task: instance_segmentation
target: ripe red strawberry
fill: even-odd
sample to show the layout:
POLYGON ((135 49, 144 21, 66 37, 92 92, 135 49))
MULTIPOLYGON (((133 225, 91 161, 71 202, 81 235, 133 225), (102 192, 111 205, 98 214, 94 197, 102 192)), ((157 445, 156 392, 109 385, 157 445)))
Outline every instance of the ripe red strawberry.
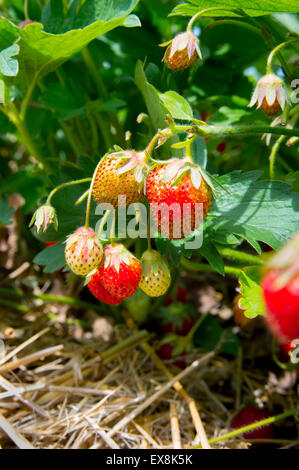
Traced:
MULTIPOLYGON (((237 429, 248 425, 268 418, 271 416, 266 410, 262 410, 253 406, 246 406, 236 414, 232 420, 231 425, 231 429, 237 429)), ((274 429, 273 424, 269 424, 269 425, 261 427, 243 434, 243 437, 249 439, 270 439, 274 437, 274 429)))
MULTIPOLYGON (((186 351, 182 351, 179 355, 177 355, 173 353, 174 349, 173 345, 169 344, 162 344, 156 352, 159 357, 164 361, 169 361, 174 358, 178 357, 179 358, 186 355, 186 351)), ((179 368, 183 369, 187 366, 185 361, 177 358, 173 364, 177 366, 179 368)))
POLYGON ((116 244, 114 245, 106 245, 104 252, 104 258, 98 270, 102 285, 109 293, 116 297, 124 299, 133 295, 137 288, 140 281, 142 271, 140 261, 121 244, 116 244))
POLYGON ((146 182, 147 197, 151 207, 152 216, 154 221, 162 235, 171 239, 177 239, 184 238, 191 234, 200 224, 210 209, 212 204, 212 194, 210 188, 201 175, 199 167, 190 162, 188 158, 183 159, 172 159, 169 163, 157 166, 150 172, 146 182))
POLYGON ((154 250, 148 250, 143 253, 141 260, 142 270, 142 274, 139 286, 141 290, 151 297, 156 297, 161 296, 166 293, 170 285, 171 281, 171 277, 169 268, 166 262, 158 252, 154 250))
POLYGON ((105 203, 109 203, 115 208, 127 206, 133 203, 140 201, 144 195, 144 173, 147 168, 145 161, 145 153, 132 150, 127 150, 108 154, 103 157, 96 171, 94 179, 92 195, 97 204, 105 203), (125 196, 126 200, 119 199, 119 196, 125 196))
POLYGON ((86 275, 99 266, 103 255, 103 249, 100 241, 97 237, 95 232, 91 228, 80 227, 72 234, 67 238, 65 250, 65 257, 69 266, 74 273, 80 275, 86 275))
POLYGON ((180 336, 184 336, 188 334, 195 322, 195 317, 196 313, 194 308, 192 304, 184 304, 177 302, 175 302, 167 307, 161 307, 157 315, 158 317, 158 325, 160 332, 165 333, 174 333, 180 336))
POLYGON ((161 46, 168 45, 164 56, 162 60, 165 62, 168 67, 174 71, 182 70, 189 67, 199 58, 201 58, 201 54, 198 45, 198 39, 189 31, 182 33, 178 34, 173 40, 167 43, 161 45, 161 46))
POLYGON ((299 274, 294 277, 286 284, 281 287, 279 284, 279 280, 281 272, 277 270, 271 270, 265 277, 262 282, 263 294, 267 310, 266 321, 271 331, 278 339, 282 343, 299 338, 299 274))
POLYGON ((91 277, 89 283, 88 281, 88 286, 93 295, 99 300, 107 304, 114 305, 116 305, 120 303, 123 299, 124 298, 115 297, 104 288, 101 282, 101 272, 100 274, 98 269, 91 277))
POLYGON ((169 295, 164 303, 165 307, 169 305, 175 301, 185 304, 187 303, 187 290, 180 286, 176 286, 174 293, 169 295))

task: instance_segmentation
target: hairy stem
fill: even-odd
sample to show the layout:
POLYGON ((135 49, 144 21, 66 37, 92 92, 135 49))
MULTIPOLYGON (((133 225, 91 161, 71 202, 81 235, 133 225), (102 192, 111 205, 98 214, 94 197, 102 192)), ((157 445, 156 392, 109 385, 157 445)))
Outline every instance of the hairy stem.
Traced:
POLYGON ((105 310, 105 306, 102 304, 94 304, 83 301, 70 297, 64 296, 60 296, 48 294, 39 294, 25 293, 20 290, 15 290, 8 288, 0 288, 0 292, 1 296, 5 296, 9 297, 18 298, 39 299, 44 301, 44 302, 64 304, 77 308, 88 309, 92 309, 99 312, 103 312, 105 310))
POLYGON ((208 13, 216 10, 217 11, 221 10, 226 11, 231 11, 231 12, 235 11, 235 10, 229 7, 224 7, 218 6, 220 7, 211 7, 200 11, 193 16, 190 20, 187 26, 187 31, 191 32, 194 22, 201 16, 206 13, 208 13))
POLYGON ((51 200, 52 198, 59 190, 72 185, 80 184, 91 181, 92 178, 88 177, 90 178, 86 178, 69 182, 64 183, 58 186, 51 191, 47 199, 46 204, 51 204, 51 200))
POLYGON ((257 256, 242 252, 234 249, 228 248, 222 248, 218 246, 217 249, 221 255, 225 258, 231 259, 236 261, 240 261, 245 264, 258 265, 263 265, 264 261, 262 260, 257 256))
POLYGON ((207 30, 210 29, 216 26, 223 25, 225 24, 234 25, 245 28, 250 31, 263 37, 263 35, 261 29, 258 28, 245 22, 240 21, 232 19, 230 20, 218 20, 208 25, 203 29, 207 30))
POLYGON ((86 229, 89 228, 89 219, 91 202, 92 192, 94 183, 98 168, 101 162, 101 159, 100 161, 96 167, 94 172, 93 175, 90 186, 89 191, 86 209, 85 227, 86 229))
POLYGON ((269 174, 271 179, 274 179, 275 173, 275 162, 277 154, 279 150, 280 146, 286 139, 286 137, 284 136, 280 136, 272 147, 271 152, 269 158, 269 174))
MULTIPOLYGON (((214 444, 231 438, 239 436, 245 433, 259 428, 267 425, 272 424, 288 417, 293 416, 297 413, 297 408, 296 408, 280 414, 260 421, 255 422, 251 424, 222 435, 216 438, 209 440, 209 444, 214 444)), ((202 446, 197 446, 193 448, 199 448, 202 446)))
POLYGON ((268 58, 267 62, 267 66, 266 68, 267 74, 269 74, 273 73, 272 68, 272 62, 275 55, 281 48, 292 43, 296 41, 299 41, 299 38, 295 38, 284 42, 275 47, 271 52, 268 58))
MULTIPOLYGON (((186 269, 192 271, 200 271, 213 272, 217 272, 211 265, 207 264, 199 263, 191 261, 182 256, 181 259, 181 265, 186 269)), ((238 277, 241 273, 243 271, 239 268, 231 266, 224 266, 224 272, 227 274, 233 275, 238 277)))

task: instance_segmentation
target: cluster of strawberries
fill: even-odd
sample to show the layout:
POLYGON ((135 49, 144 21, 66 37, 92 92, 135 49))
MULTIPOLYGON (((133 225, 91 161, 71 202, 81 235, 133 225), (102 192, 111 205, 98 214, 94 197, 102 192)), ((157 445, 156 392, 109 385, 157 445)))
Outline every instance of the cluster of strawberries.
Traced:
MULTIPOLYGON (((150 171, 146 159, 146 153, 126 150, 105 155, 96 168, 92 184, 92 196, 97 204, 108 203, 116 209, 123 204, 129 205, 139 201, 147 195, 148 203, 162 204, 163 208, 154 218, 158 229, 163 232, 163 224, 167 212, 168 222, 168 238, 176 238, 175 228, 179 219, 179 232, 185 236, 186 217, 183 213, 183 205, 187 202, 192 210, 188 211, 190 233, 195 230, 198 221, 195 213, 197 203, 202 203, 204 218, 211 206, 212 200, 211 191, 208 185, 201 176, 200 169, 187 159, 172 159, 163 164, 159 164, 150 171), (172 203, 177 203, 179 214, 166 210, 172 203)), ((65 250, 66 261, 73 272, 78 275, 87 276, 88 286, 92 293, 100 300, 108 304, 115 305, 134 294, 138 286, 149 296, 156 297, 165 294, 169 287, 171 280, 170 271, 167 263, 156 250, 149 249, 143 253, 140 261, 122 244, 112 242, 104 248, 100 240, 92 229, 88 227, 79 227, 67 240, 65 250)))

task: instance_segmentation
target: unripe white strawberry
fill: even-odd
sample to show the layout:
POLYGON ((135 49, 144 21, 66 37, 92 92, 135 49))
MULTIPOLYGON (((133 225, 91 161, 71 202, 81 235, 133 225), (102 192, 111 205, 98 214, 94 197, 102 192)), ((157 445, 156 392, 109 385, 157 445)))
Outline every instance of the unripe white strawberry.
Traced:
POLYGON ((139 286, 146 294, 152 297, 157 297, 162 295, 166 293, 170 285, 171 277, 169 269, 167 264, 162 257, 157 251, 153 250, 148 250, 143 253, 141 260, 142 268, 142 274, 139 286))
POLYGON ((95 232, 91 228, 80 227, 72 234, 68 238, 66 242, 65 255, 66 260, 69 266, 74 273, 83 276, 88 274, 93 270, 98 267, 101 262, 103 255, 103 247, 95 232))

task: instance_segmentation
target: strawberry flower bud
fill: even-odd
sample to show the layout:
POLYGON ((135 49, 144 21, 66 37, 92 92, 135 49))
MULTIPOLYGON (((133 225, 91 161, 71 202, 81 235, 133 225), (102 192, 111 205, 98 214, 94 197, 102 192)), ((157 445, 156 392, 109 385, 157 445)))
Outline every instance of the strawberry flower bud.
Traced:
POLYGON ((286 102, 290 102, 289 101, 288 95, 283 81, 277 76, 271 73, 265 75, 258 80, 256 87, 254 91, 250 102, 248 106, 251 107, 257 102, 257 109, 261 108, 264 112, 266 114, 270 116, 275 115, 284 110, 286 102))
POLYGON ((29 227, 30 227, 34 224, 36 228, 38 233, 46 231, 51 223, 55 224, 54 225, 55 230, 57 231, 58 227, 58 221, 55 209, 50 205, 46 204, 37 209, 34 214, 30 222, 29 227))
POLYGON ((167 43, 162 44, 161 46, 168 45, 164 56, 162 60, 165 62, 168 67, 174 71, 182 70, 191 66, 197 59, 202 57, 198 44, 199 42, 195 35, 189 31, 182 33, 178 34, 173 40, 167 43))

